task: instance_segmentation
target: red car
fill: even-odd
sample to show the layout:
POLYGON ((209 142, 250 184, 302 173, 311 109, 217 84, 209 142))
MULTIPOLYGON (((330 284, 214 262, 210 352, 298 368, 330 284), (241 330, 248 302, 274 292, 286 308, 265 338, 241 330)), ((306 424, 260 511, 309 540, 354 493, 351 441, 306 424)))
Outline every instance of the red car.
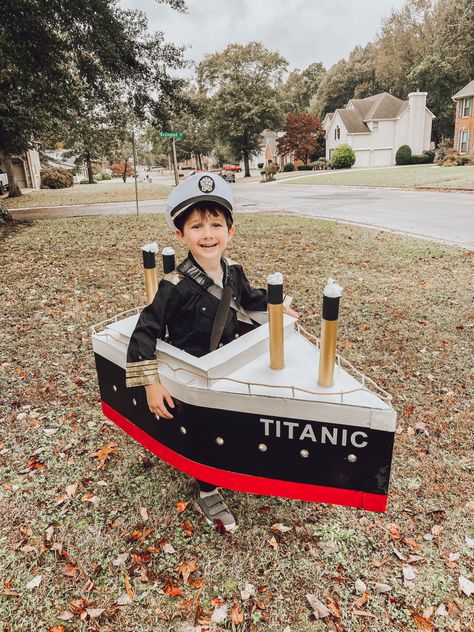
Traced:
POLYGON ((230 171, 237 172, 241 172, 241 168, 239 165, 229 164, 224 164, 222 168, 223 171, 230 171))

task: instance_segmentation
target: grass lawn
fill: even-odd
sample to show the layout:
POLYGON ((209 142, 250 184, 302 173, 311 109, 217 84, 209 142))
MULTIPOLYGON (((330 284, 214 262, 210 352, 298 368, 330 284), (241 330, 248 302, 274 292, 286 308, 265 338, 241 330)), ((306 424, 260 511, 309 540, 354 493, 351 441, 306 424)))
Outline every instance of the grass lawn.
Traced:
MULTIPOLYGON (((4 202, 8 209, 50 207, 69 205, 135 201, 135 187, 133 179, 129 179, 126 183, 114 181, 99 182, 92 185, 87 184, 75 185, 71 188, 61 189, 43 189, 24 194, 18 198, 4 198, 4 202)), ((138 190, 139 200, 152 200, 166 198, 170 191, 170 187, 152 183, 138 182, 138 190)))
POLYGON ((288 184, 305 185, 311 184, 339 186, 389 187, 423 189, 450 190, 474 190, 474 166, 448 167, 441 167, 430 165, 414 165, 416 166, 360 170, 322 172, 302 178, 288 178, 288 184))
POLYGON ((459 578, 474 580, 472 414, 473 252, 353 226, 282 216, 243 215, 229 255, 245 264, 254 284, 263 284, 266 274, 281 269, 303 322, 310 331, 319 332, 322 287, 330 274, 345 288, 338 345, 340 352, 392 394, 399 417, 387 514, 375 514, 347 508, 230 492, 225 493, 241 524, 235 535, 220 536, 188 507, 180 514, 176 503, 190 499, 190 480, 155 457, 102 417, 88 326, 145 301, 140 246, 156 238, 161 247, 173 242, 162 216, 83 218, 18 223, 4 230, 0 259, 3 279, 0 294, 4 314, 0 366, 1 417, 0 460, 0 617, 4 632, 60 631, 177 632, 205 629, 252 632, 468 630, 474 619, 474 602, 459 589, 459 578), (315 622, 306 595, 313 594, 330 609, 330 616, 315 622), (112 450, 101 469, 94 453, 108 443, 112 450), (208 622, 225 608, 229 614, 219 625, 208 622), (272 531, 275 522, 291 527, 287 532, 272 531), (247 583, 255 588, 254 594, 241 594, 247 583))

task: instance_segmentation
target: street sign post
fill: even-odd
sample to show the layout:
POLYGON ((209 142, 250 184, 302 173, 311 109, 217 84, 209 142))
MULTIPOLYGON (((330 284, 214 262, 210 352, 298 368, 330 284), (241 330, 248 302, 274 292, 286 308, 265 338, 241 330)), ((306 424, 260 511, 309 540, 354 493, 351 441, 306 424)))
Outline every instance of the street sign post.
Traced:
POLYGON ((177 139, 183 139, 185 135, 183 132, 175 132, 169 131, 171 132, 160 132, 160 137, 165 138, 172 139, 172 144, 173 164, 175 181, 175 185, 178 186, 179 182, 179 178, 177 164, 176 152, 176 148, 175 143, 177 139))
POLYGON ((181 132, 160 132, 160 137, 163 138, 167 138, 180 139, 184 138, 185 133, 181 132))

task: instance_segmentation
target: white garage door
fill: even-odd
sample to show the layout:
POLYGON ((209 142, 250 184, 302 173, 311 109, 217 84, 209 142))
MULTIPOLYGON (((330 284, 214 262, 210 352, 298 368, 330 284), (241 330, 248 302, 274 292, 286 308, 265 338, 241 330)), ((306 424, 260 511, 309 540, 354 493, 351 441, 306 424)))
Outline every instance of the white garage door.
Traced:
POLYGON ((372 164, 374 166, 387 166, 392 164, 392 151, 388 149, 378 149, 380 150, 374 149, 372 156, 373 161, 372 164))
POLYGON ((370 164, 370 152, 368 151, 357 150, 355 151, 356 155, 356 161, 354 166, 359 167, 368 167, 370 164))

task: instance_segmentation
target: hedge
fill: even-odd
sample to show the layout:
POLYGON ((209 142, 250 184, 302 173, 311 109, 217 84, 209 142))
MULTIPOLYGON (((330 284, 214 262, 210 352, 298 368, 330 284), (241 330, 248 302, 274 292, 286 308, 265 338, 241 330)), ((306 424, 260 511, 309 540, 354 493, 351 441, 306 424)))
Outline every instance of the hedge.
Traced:
POLYGON ((41 189, 59 189, 72 187, 74 183, 73 175, 70 171, 60 167, 54 167, 45 167, 40 171, 41 183, 41 189))

